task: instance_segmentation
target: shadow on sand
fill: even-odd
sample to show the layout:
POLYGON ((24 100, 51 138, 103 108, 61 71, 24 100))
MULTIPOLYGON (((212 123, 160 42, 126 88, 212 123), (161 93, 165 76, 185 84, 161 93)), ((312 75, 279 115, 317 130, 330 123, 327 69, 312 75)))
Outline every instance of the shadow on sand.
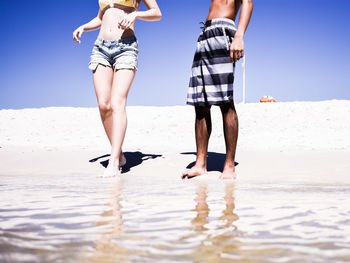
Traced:
MULTIPOLYGON (((213 152, 208 152, 207 159, 207 170, 208 172, 215 171, 222 172, 224 166, 226 155, 226 154, 219 153, 213 152)), ((196 157, 196 152, 184 152, 180 154, 187 155, 195 155, 196 157)), ((187 165, 186 169, 190 169, 195 165, 195 161, 187 165)), ((235 166, 236 166, 240 163, 235 162, 235 166)))
MULTIPOLYGON (((122 173, 126 173, 126 172, 130 171, 130 169, 139 165, 144 161, 151 159, 155 159, 161 157, 162 157, 162 155, 152 154, 145 154, 141 152, 137 151, 138 152, 124 152, 125 157, 127 161, 126 165, 122 167, 122 173)), ((95 162, 101 159, 109 158, 110 154, 106 154, 89 160, 90 163, 95 162)), ((101 165, 106 168, 107 167, 109 163, 109 159, 100 161, 101 165)))

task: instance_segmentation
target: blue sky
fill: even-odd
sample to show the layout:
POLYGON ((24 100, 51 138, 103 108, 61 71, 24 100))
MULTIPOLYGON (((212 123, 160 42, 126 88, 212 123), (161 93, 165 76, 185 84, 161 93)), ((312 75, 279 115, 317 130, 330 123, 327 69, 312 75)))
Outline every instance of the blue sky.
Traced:
MULTIPOLYGON (((350 1, 344 0, 331 1, 321 0, 255 0, 253 16, 245 38, 247 61, 247 102, 257 102, 262 95, 272 95, 279 101, 312 101, 334 99, 350 99, 350 26, 347 18, 350 11, 350 1)), ((20 0, 14 2, 0 1, 1 18, 0 23, 2 37, 0 48, 2 56, 0 69, 0 108, 18 108, 59 106, 92 107, 97 106, 92 81, 92 75, 87 66, 93 43, 97 36, 98 31, 84 33, 80 46, 72 41, 72 30, 96 16, 98 9, 98 0, 64 0, 52 2, 40 0, 28 1, 20 0)), ((128 105, 150 105, 154 106, 177 105, 185 105, 187 88, 192 61, 197 39, 200 32, 199 22, 205 20, 211 0, 157 0, 164 16, 160 22, 137 21, 136 34, 139 41, 139 70, 129 96, 128 105)), ((242 101, 242 70, 239 63, 236 70, 235 97, 236 101, 242 101)))

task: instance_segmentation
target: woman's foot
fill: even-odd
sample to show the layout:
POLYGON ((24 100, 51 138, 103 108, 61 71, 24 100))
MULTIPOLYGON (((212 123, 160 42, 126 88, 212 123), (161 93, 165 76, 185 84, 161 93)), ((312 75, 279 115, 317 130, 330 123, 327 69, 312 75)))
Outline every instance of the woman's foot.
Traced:
POLYGON ((110 164, 105 170, 101 176, 98 177, 103 178, 107 178, 112 177, 121 176, 121 172, 118 164, 117 166, 110 164))
POLYGON ((122 167, 126 164, 127 161, 124 154, 123 153, 122 151, 119 158, 119 166, 122 167))
POLYGON ((119 162, 115 161, 114 162, 110 160, 108 165, 103 174, 104 175, 98 176, 104 178, 120 176, 121 174, 121 167, 125 165, 126 163, 126 159, 122 151, 119 158, 119 162))

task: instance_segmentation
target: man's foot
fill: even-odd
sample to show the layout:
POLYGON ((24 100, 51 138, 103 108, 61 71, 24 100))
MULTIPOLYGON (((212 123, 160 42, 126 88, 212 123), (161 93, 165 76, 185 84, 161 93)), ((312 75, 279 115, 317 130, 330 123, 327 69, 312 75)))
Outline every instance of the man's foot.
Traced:
POLYGON ((182 173, 182 179, 190 179, 194 177, 205 175, 207 172, 207 170, 206 169, 194 166, 190 169, 182 173))
POLYGON ((224 169, 224 170, 220 176, 219 179, 224 180, 235 180, 237 176, 234 169, 224 169))
POLYGON ((109 165, 105 170, 103 174, 98 177, 103 178, 117 177, 118 175, 118 178, 121 174, 119 166, 109 165))
POLYGON ((127 161, 124 154, 123 153, 122 151, 119 159, 119 166, 121 167, 125 165, 127 161))

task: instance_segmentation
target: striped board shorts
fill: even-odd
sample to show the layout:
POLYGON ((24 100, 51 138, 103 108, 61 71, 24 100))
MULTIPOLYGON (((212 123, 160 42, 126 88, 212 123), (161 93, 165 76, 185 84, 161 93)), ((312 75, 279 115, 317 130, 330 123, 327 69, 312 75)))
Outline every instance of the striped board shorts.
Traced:
POLYGON ((197 46, 194 58, 187 97, 187 104, 197 106, 203 106, 220 105, 220 104, 233 102, 233 89, 235 65, 231 60, 230 55, 230 46, 234 37, 236 30, 234 21, 226 18, 220 18, 206 21, 204 29, 198 39, 197 46))

